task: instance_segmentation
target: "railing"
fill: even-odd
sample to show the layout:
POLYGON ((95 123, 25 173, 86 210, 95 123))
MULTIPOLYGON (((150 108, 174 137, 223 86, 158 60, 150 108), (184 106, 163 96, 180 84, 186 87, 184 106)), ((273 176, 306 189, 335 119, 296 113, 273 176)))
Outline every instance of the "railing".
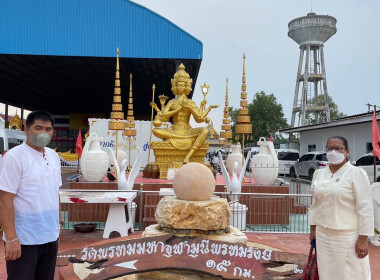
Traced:
MULTIPOLYGON (((291 194, 247 193, 232 194, 239 197, 239 204, 235 203, 231 203, 230 194, 225 192, 214 193, 215 195, 227 199, 230 203, 231 217, 230 224, 235 227, 245 232, 297 233, 309 233, 308 218, 308 214, 309 208, 312 202, 312 197, 309 193, 309 188, 310 182, 297 179, 292 179, 290 183, 290 190, 291 194)), ((98 225, 97 229, 103 229, 107 216, 109 205, 103 203, 87 205, 84 203, 67 204, 61 203, 62 217, 65 222, 63 229, 72 229, 74 224, 82 222, 96 222, 98 225)), ((145 191, 140 188, 131 208, 132 214, 131 218, 135 220, 135 230, 143 230, 148 226, 155 224, 155 212, 158 203, 163 196, 157 191, 145 191)))
POLYGON ((77 161, 75 164, 73 163, 66 162, 61 159, 60 162, 61 167, 77 168, 78 166, 77 161))

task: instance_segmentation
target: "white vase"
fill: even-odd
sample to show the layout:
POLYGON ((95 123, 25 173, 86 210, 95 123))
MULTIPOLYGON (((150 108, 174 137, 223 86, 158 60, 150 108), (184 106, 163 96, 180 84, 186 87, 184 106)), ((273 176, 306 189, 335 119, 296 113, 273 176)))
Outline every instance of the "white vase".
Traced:
POLYGON ((265 185, 272 185, 276 179, 278 175, 278 161, 276 153, 272 142, 267 140, 262 136, 257 143, 260 147, 260 152, 257 154, 252 156, 251 162, 252 178, 255 180, 256 184, 265 185))
POLYGON ((240 173, 242 166, 242 155, 240 142, 235 145, 231 145, 231 149, 232 151, 229 155, 228 153, 227 159, 225 163, 226 168, 230 175, 232 175, 234 162, 238 162, 237 174, 241 174, 240 173))
POLYGON ((103 180, 104 176, 106 175, 109 164, 109 159, 107 153, 100 148, 100 141, 104 139, 101 137, 97 137, 97 133, 92 133, 88 138, 84 147, 81 159, 81 170, 83 177, 85 181, 95 182, 99 182, 103 180))

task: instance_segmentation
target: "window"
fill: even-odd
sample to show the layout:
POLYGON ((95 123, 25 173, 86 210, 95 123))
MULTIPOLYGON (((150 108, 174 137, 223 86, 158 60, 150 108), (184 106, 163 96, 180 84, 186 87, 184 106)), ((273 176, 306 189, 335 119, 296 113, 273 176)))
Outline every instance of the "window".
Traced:
POLYGON ((371 153, 373 150, 373 148, 372 143, 367 143, 366 145, 367 153, 371 153))
POLYGON ((15 138, 9 138, 8 141, 8 149, 10 149, 23 143, 23 140, 22 140, 15 138))
POLYGON ((372 150, 372 143, 366 143, 366 153, 368 153, 372 152, 373 148, 372 150))
POLYGON ((316 155, 316 160, 323 161, 328 161, 325 153, 321 154, 316 155))
MULTIPOLYGON (((363 156, 356 161, 355 165, 358 166, 362 166, 373 165, 374 161, 373 163, 374 158, 373 155, 365 155, 367 156, 363 156)), ((380 165, 380 162, 378 158, 376 156, 376 165, 380 165)))
POLYGON ((308 154, 307 160, 309 160, 309 161, 313 159, 314 155, 315 154, 308 154))
POLYGON ((4 138, 2 137, 0 137, 0 156, 4 151, 4 138))
POLYGON ((365 166, 370 164, 370 162, 371 160, 373 164, 373 158, 372 161, 370 156, 363 156, 356 161, 356 166, 365 166))
POLYGON ((316 151, 316 145, 315 144, 313 145, 308 145, 308 152, 316 151))
POLYGON ((299 154, 298 153, 290 152, 279 152, 278 155, 278 160, 284 160, 295 161, 299 158, 299 154))
POLYGON ((313 159, 314 154, 306 154, 302 156, 299 160, 299 162, 308 161, 313 159))

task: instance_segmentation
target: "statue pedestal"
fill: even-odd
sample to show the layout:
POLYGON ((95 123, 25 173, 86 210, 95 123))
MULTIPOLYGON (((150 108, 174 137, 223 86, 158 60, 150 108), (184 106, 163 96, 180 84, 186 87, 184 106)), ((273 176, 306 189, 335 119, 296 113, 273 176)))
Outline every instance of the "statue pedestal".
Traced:
POLYGON ((211 199, 206 201, 188 201, 179 199, 175 196, 165 196, 160 201, 157 206, 155 217, 156 222, 163 228, 167 229, 190 230, 197 230, 206 232, 209 231, 224 231, 229 226, 231 214, 227 200, 216 196, 211 197, 211 199))
MULTIPOLYGON (((160 174, 160 179, 167 179, 168 168, 180 168, 183 164, 184 159, 189 152, 191 145, 188 145, 188 142, 184 143, 184 147, 189 146, 189 149, 178 149, 181 147, 174 147, 169 139, 164 141, 156 141, 152 142, 151 148, 153 149, 156 161, 155 163, 159 166, 160 174)), ((191 162, 204 163, 204 159, 206 155, 210 145, 206 142, 201 146, 201 148, 194 152, 191 158, 191 162)))

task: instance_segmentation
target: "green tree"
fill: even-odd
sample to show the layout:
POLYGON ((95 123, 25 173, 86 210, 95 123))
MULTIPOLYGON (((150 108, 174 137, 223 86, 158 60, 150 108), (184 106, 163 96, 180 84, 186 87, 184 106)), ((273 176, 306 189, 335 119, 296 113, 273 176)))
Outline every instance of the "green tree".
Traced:
POLYGON ((231 106, 230 108, 229 106, 229 115, 231 120, 232 136, 232 142, 236 142, 234 141, 235 137, 235 126, 237 121, 237 117, 239 113, 239 108, 235 109, 231 106))
POLYGON ((287 120, 284 116, 282 105, 277 102, 276 98, 273 94, 267 95, 262 91, 256 93, 253 99, 252 103, 248 104, 249 114, 252 125, 253 142, 256 143, 259 139, 261 137, 269 138, 271 133, 275 138, 275 135, 278 131, 280 129, 289 127, 287 120))
POLYGON ((239 109, 237 109, 239 108, 235 109, 231 106, 230 108, 229 106, 229 115, 231 120, 231 124, 234 126, 236 124, 238 113, 239 115, 239 109))
MULTIPOLYGON (((319 119, 318 123, 317 120, 314 113, 307 112, 305 118, 305 125, 312 125, 312 124, 328 122, 327 121, 325 112, 322 112, 318 114, 318 121, 319 119)), ((331 96, 328 97, 329 101, 330 117, 330 121, 333 121, 339 118, 347 116, 339 111, 337 104, 333 101, 331 96)), ((318 105, 323 105, 324 103, 324 95, 319 95, 318 98, 318 105)))

